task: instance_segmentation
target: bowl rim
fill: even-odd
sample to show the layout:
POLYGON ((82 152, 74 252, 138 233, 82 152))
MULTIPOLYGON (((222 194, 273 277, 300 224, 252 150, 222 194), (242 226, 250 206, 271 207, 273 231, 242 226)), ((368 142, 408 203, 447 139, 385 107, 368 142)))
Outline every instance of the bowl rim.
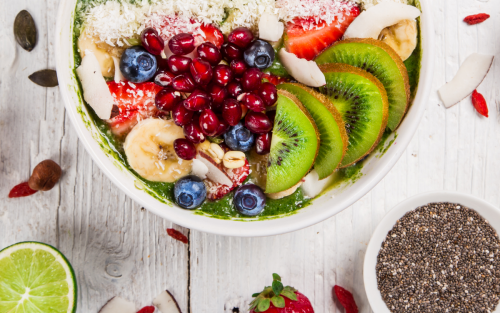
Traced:
MULTIPOLYGON (((378 313, 391 313, 383 300, 377 285, 375 266, 376 266, 378 253, 382 244, 388 233, 399 219, 403 217, 406 213, 429 203, 442 202, 447 202, 460 204, 474 210, 487 220, 494 229, 498 232, 500 231, 500 209, 492 204, 478 197, 471 194, 467 194, 454 191, 432 191, 415 195, 399 203, 387 213, 380 222, 373 233, 366 250, 363 265, 363 279, 365 292, 373 312, 378 313)), ((493 313, 500 313, 500 305, 499 305, 493 313)))
MULTIPOLYGON (((417 92, 412 104, 397 132, 397 142, 377 161, 377 165, 355 183, 356 189, 344 190, 342 196, 333 196, 324 195, 314 200, 312 205, 295 212, 291 215, 277 218, 246 222, 235 220, 226 220, 208 217, 178 208, 175 204, 168 205, 157 200, 145 192, 138 189, 130 173, 124 173, 123 169, 109 158, 93 138, 92 133, 81 117, 74 100, 76 96, 72 82, 73 72, 70 65, 74 62, 73 53, 72 36, 75 6, 76 0, 60 0, 56 28, 56 65, 61 94, 68 114, 81 142, 96 164, 114 184, 118 186, 126 195, 153 213, 183 227, 220 235, 242 237, 256 237, 276 235, 290 232, 305 228, 323 221, 342 211, 360 199, 377 185, 394 166, 406 149, 418 127, 425 111, 433 80, 434 48, 434 32, 432 24, 431 8, 428 0, 421 0, 422 15, 421 20, 422 54, 419 82, 417 92), (313 207, 315 212, 311 213, 313 207)), ((84 107, 82 111, 87 112, 84 107)))

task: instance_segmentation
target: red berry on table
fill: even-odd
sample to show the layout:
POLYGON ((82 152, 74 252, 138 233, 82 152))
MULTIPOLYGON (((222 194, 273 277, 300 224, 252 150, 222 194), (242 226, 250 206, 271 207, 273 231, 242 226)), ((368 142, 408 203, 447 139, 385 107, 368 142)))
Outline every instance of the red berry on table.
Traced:
POLYGON ((196 83, 200 85, 208 85, 212 79, 213 73, 210 63, 200 58, 194 58, 190 66, 190 72, 195 82, 196 83))
POLYGON ((213 73, 214 71, 214 82, 222 86, 226 86, 233 78, 233 74, 229 66, 228 66, 224 64, 220 64, 215 67, 214 68, 213 73))
POLYGON ((160 55, 164 48, 164 40, 161 38, 156 30, 152 28, 145 28, 141 34, 141 38, 142 46, 150 53, 154 55, 160 55))
POLYGON ((217 134, 219 127, 219 122, 218 118, 214 112, 210 109, 206 109, 201 112, 199 119, 199 125, 203 133, 207 136, 214 136, 217 134))
POLYGON ((477 112, 483 116, 488 118, 488 113, 489 113, 487 104, 485 99, 483 95, 477 92, 475 89, 472 95, 472 102, 474 107, 477 111, 477 112))
POLYGON ((200 143, 205 141, 205 136, 202 131, 199 125, 199 119, 195 117, 196 118, 193 118, 192 122, 184 126, 184 134, 186 138, 187 139, 193 143, 200 143))
POLYGON ((174 150, 177 155, 180 159, 187 160, 191 160, 195 158, 197 152, 196 148, 192 142, 186 139, 180 138, 179 138, 174 141, 174 150))
POLYGON ((252 295, 255 299, 250 304, 250 313, 264 312, 269 313, 314 313, 314 310, 308 298, 291 286, 284 287, 281 282, 281 278, 278 274, 273 274, 273 282, 271 287, 265 287, 263 291, 252 295))
POLYGON ((154 82, 158 85, 164 87, 166 87, 171 86, 176 75, 171 72, 170 71, 165 69, 162 69, 158 71, 154 79, 154 82))
POLYGON ((245 117, 245 127, 255 134, 264 134, 270 132, 273 127, 273 125, 266 114, 261 112, 257 112, 249 111, 245 117))
POLYGON ((230 126, 234 126, 238 124, 241 119, 242 115, 242 107, 239 101, 238 101, 234 99, 226 99, 224 102, 222 110, 222 115, 224 119, 230 126))
POLYGON ((196 88, 183 103, 186 108, 187 109, 193 111, 200 111, 210 107, 211 101, 210 96, 204 91, 197 89, 196 88))
POLYGON ((241 77, 248 68, 248 67, 244 61, 242 60, 232 60, 230 64, 230 67, 236 77, 241 77))
POLYGON ((221 114, 217 114, 217 116, 219 123, 217 132, 215 136, 220 136, 227 132, 229 130, 230 126, 225 120, 221 114))
POLYGON ((28 182, 24 182, 24 183, 19 184, 12 188, 8 196, 10 198, 16 198, 29 196, 34 194, 39 191, 31 189, 29 186, 28 182))
POLYGON ((171 38, 168 43, 169 48, 173 54, 178 55, 183 55, 187 54, 191 52, 195 49, 195 39, 193 35, 191 34, 186 33, 182 33, 177 35, 176 35, 171 38))
POLYGON ((257 93, 261 98, 264 102, 267 107, 272 106, 275 104, 278 98, 277 89, 274 85, 268 82, 263 82, 265 83, 262 83, 257 92, 257 93))
POLYGON ((243 55, 243 51, 237 46, 231 43, 226 43, 222 46, 221 50, 222 54, 225 59, 229 61, 237 59, 241 59, 243 55))
POLYGON ((175 90, 183 92, 193 92, 196 86, 195 83, 193 79, 189 73, 184 73, 175 77, 172 82, 172 86, 175 90))
POLYGON ((228 41, 233 44, 239 47, 240 48, 245 49, 251 43, 254 38, 253 34, 248 28, 244 27, 239 27, 235 29, 228 35, 228 41))
POLYGON ((265 155, 269 153, 270 153, 272 134, 271 132, 263 134, 257 136, 255 143, 256 153, 260 155, 265 155))
POLYGON ((243 75, 240 82, 241 82, 243 90, 248 91, 253 91, 259 88, 261 84, 263 74, 259 69, 255 68, 249 68, 243 75))
POLYGON ((244 92, 240 83, 236 81, 231 81, 227 86, 228 93, 233 97, 236 98, 241 94, 244 92))
POLYGON ((213 83, 208 86, 207 90, 209 94, 212 99, 212 109, 220 109, 224 101, 228 96, 228 92, 227 88, 213 83))
POLYGON ((213 43, 209 42, 204 42, 206 43, 203 43, 197 48, 198 56, 202 59, 208 62, 212 65, 214 66, 218 64, 219 64, 222 59, 222 55, 220 51, 213 43))
POLYGON ((182 99, 180 92, 176 91, 172 88, 168 87, 170 88, 165 88, 156 94, 155 99, 155 106, 159 109, 165 112, 172 111, 176 106, 182 99))
POLYGON ((256 112, 261 112, 265 110, 265 105, 261 98, 259 96, 252 93, 248 93, 244 95, 243 100, 243 104, 250 110, 256 112))
POLYGON ((168 58, 168 64, 171 71, 173 73, 176 75, 189 71, 192 62, 191 58, 183 56, 175 55, 173 55, 168 58))
POLYGON ((345 313, 358 313, 358 308, 356 304, 353 296, 351 292, 348 291, 342 287, 341 287, 337 285, 332 290, 341 304, 345 309, 345 313))
POLYGON ((172 117, 174 121, 174 123, 178 126, 183 126, 191 122, 192 121, 194 112, 187 109, 185 107, 183 104, 184 100, 176 106, 172 112, 172 117))

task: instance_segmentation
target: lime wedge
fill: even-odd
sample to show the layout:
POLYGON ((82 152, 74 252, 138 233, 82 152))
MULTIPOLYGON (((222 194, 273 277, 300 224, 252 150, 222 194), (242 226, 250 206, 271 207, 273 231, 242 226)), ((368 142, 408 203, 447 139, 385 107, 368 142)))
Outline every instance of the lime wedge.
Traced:
POLYGON ((73 269, 67 259, 56 249, 46 244, 35 242, 21 242, 6 248, 0 251, 0 313, 71 313, 76 311, 77 288, 73 269))

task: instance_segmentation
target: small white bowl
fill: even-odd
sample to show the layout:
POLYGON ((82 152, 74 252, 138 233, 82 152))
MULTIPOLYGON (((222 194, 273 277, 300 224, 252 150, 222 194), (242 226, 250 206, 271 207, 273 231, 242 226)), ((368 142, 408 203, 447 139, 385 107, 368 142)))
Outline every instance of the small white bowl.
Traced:
MULTIPOLYGON (((363 269, 363 273, 365 289, 372 311, 376 313, 391 313, 383 300, 377 285, 376 271, 377 257, 382 244, 388 233, 393 227, 399 219, 403 217, 406 213, 426 204, 438 202, 447 202, 460 204, 476 211, 484 218, 488 221, 491 226, 498 232, 500 232, 500 209, 477 197, 470 195, 456 192, 446 191, 424 193, 414 196, 402 202, 386 214, 375 230, 369 243, 365 256, 363 269)), ((493 313, 500 313, 500 305, 496 309, 493 313)))
POLYGON ((153 213, 184 227, 221 235, 230 236, 250 237, 275 235, 295 231, 316 224, 342 211, 360 199, 380 182, 396 163, 404 152, 418 127, 427 106, 429 93, 433 81, 434 43, 434 29, 432 25, 432 12, 429 0, 421 0, 422 10, 422 47, 423 51, 418 91, 412 105, 397 132, 397 136, 392 135, 386 142, 392 142, 392 146, 384 153, 373 153, 367 160, 362 170, 363 176, 354 183, 330 191, 315 200, 313 204, 291 215, 276 219, 251 221, 223 220, 196 214, 192 211, 182 209, 174 204, 167 204, 150 195, 136 183, 136 177, 119 163, 103 151, 102 139, 91 120, 79 94, 79 86, 74 70, 74 41, 73 30, 76 0, 60 0, 56 32, 56 42, 55 46, 57 74, 61 93, 68 114, 81 142, 96 164, 124 193, 153 213))

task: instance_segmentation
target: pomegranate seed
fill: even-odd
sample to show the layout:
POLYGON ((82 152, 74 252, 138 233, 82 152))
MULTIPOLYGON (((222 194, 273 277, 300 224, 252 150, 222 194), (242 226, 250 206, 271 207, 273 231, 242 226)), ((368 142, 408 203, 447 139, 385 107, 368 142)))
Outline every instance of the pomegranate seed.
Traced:
POLYGON ((164 48, 164 40, 161 38, 156 30, 152 28, 147 28, 145 29, 144 29, 141 35, 141 39, 142 45, 148 52, 154 55, 160 55, 164 48))
POLYGON ((272 134, 271 132, 268 133, 259 135, 256 139, 255 143, 256 153, 260 155, 264 155, 270 153, 271 144, 272 134))
POLYGON ((238 27, 231 32, 228 37, 228 41, 233 44, 243 49, 245 49, 251 43, 254 38, 253 34, 252 33, 248 28, 242 27, 238 27))
POLYGON ((224 134, 229 130, 230 126, 225 120, 222 115, 218 114, 217 115, 219 123, 219 124, 217 132, 215 136, 220 136, 224 134))
POLYGON ((189 71, 190 66, 192 62, 191 58, 183 56, 175 55, 173 55, 168 58, 168 63, 169 67, 172 72, 173 73, 177 75, 189 71))
POLYGON ((241 59, 243 55, 243 53, 238 46, 235 45, 231 43, 226 43, 222 46, 221 50, 222 54, 226 60, 230 60, 241 59))
POLYGON ((222 64, 220 64, 215 67, 214 68, 214 82, 222 86, 226 86, 233 78, 233 74, 229 66, 222 64))
POLYGON ((194 118, 192 122, 184 126, 184 134, 186 138, 187 139, 193 143, 200 143, 205 141, 205 136, 202 131, 199 125, 199 122, 197 118, 194 118))
POLYGON ((159 70, 156 75, 154 79, 154 82, 158 85, 163 87, 167 87, 172 85, 173 80, 175 77, 175 75, 169 71, 167 70, 159 70))
POLYGON ((249 129, 252 132, 258 134, 264 134, 270 131, 272 131, 271 130, 273 126, 265 113, 257 112, 248 112, 248 113, 245 118, 245 127, 249 129))
POLYGON ((206 109, 201 112, 199 119, 199 125, 203 133, 207 136, 214 136, 217 134, 219 126, 219 121, 216 115, 213 111, 209 109, 206 109))
POLYGON ((197 152, 195 147, 193 143, 186 139, 181 138, 174 140, 174 150, 177 155, 180 159, 187 160, 191 160, 195 158, 197 152))
POLYGON ((155 99, 155 104, 158 109, 162 111, 166 112, 174 110, 176 106, 182 99, 180 92, 176 91, 172 88, 168 87, 170 88, 165 88, 161 90, 156 94, 155 99))
POLYGON ((189 73, 184 73, 177 76, 173 79, 172 86, 175 90, 183 92, 190 92, 194 91, 195 87, 195 83, 193 79, 189 73))
POLYGON ((265 106, 264 103, 261 98, 257 95, 251 93, 247 93, 243 98, 243 103, 248 109, 253 111, 256 112, 261 112, 265 110, 265 106))
POLYGON ((230 67, 236 77, 239 77, 243 75, 244 73, 248 68, 248 67, 244 61, 242 60, 232 60, 230 64, 230 67))
POLYGON ((172 117, 174 121, 174 123, 178 126, 183 126, 191 122, 193 118, 193 111, 187 110, 183 104, 184 100, 176 106, 172 112, 172 117))
POLYGON ((187 109, 191 111, 200 111, 205 109, 209 107, 211 103, 211 100, 209 95, 205 92, 198 89, 193 91, 185 101, 183 101, 183 104, 186 108, 187 109))
POLYGON ((170 71, 170 69, 168 63, 168 59, 165 59, 160 56, 156 55, 155 54, 156 61, 157 59, 158 70, 166 70, 170 71))
POLYGON ((262 83, 258 90, 257 94, 259 95, 264 102, 266 106, 273 106, 276 102, 278 98, 276 86, 268 82, 263 82, 265 83, 262 83))
POLYGON ((177 35, 176 35, 171 38, 168 43, 169 48, 173 54, 179 55, 183 55, 187 54, 191 52, 195 49, 195 39, 193 35, 191 34, 186 33, 182 33, 177 35))
POLYGON ((211 81, 213 73, 212 70, 210 63, 200 58, 195 58, 192 62, 190 68, 190 72, 193 78, 197 84, 202 85, 206 85, 211 81))
POLYGON ((207 90, 212 99, 212 109, 219 109, 222 105, 224 101, 228 96, 228 91, 226 88, 219 85, 215 84, 212 83, 208 88, 207 90))
POLYGON ((260 87, 263 73, 258 69, 256 68, 249 68, 243 75, 241 81, 242 86, 243 90, 248 91, 253 91, 259 88, 260 87))
POLYGON ((242 113, 242 108, 241 103, 234 99, 226 99, 224 102, 222 110, 222 115, 224 119, 230 126, 234 126, 238 124, 241 119, 242 113))
POLYGON ((274 110, 269 110, 271 111, 267 111, 266 114, 273 125, 274 125, 275 118, 276 114, 276 111, 274 110))
POLYGON ((197 48, 198 56, 202 59, 208 62, 212 65, 214 66, 218 64, 219 64, 222 59, 222 55, 220 51, 213 43, 209 42, 204 42, 206 43, 203 43, 197 48))
POLYGON ((236 98, 241 94, 243 93, 243 90, 240 83, 236 81, 232 81, 227 85, 227 89, 229 93, 232 97, 236 98))

